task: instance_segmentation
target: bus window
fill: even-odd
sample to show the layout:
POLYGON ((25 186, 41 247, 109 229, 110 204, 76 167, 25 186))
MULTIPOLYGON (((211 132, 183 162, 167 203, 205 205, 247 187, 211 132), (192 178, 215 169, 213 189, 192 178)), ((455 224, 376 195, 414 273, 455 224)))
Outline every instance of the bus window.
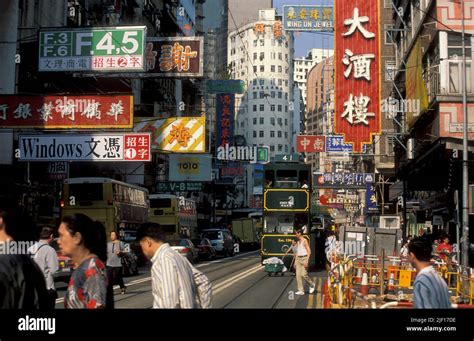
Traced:
MULTIPOLYGON (((103 201, 103 184, 99 183, 84 183, 82 184, 69 184, 69 197, 74 197, 76 202, 87 201, 103 201)), ((70 202, 67 199, 66 202, 70 202)))
POLYGON ((150 199, 150 207, 153 208, 171 208, 172 206, 172 204, 171 199, 164 198, 160 198, 158 199, 150 199))

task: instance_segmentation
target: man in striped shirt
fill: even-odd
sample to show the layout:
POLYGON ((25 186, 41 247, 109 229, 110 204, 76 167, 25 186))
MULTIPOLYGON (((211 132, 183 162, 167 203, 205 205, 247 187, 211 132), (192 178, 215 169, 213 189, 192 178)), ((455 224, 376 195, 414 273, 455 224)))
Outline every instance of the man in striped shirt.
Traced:
POLYGON ((428 237, 424 236, 413 238, 413 240, 408 244, 408 255, 412 266, 416 269, 417 273, 414 284, 414 304, 415 308, 428 309, 447 309, 451 307, 448 288, 446 283, 431 265, 431 254, 432 250, 431 243, 428 237))
POLYGON ((211 290, 210 283, 207 278, 190 264, 188 260, 181 256, 166 243, 166 238, 165 234, 158 224, 148 223, 142 225, 138 233, 137 238, 145 256, 151 260, 153 264, 151 269, 153 304, 153 308, 169 309, 184 308, 206 308, 210 307, 211 295, 211 290))

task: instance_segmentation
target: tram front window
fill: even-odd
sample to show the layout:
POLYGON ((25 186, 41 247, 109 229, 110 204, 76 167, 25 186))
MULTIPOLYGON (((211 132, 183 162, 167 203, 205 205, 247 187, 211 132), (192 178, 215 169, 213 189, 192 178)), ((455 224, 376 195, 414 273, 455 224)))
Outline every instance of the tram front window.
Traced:
POLYGON ((265 218, 264 231, 266 233, 291 234, 294 233, 294 215, 279 215, 277 216, 268 216, 265 218))

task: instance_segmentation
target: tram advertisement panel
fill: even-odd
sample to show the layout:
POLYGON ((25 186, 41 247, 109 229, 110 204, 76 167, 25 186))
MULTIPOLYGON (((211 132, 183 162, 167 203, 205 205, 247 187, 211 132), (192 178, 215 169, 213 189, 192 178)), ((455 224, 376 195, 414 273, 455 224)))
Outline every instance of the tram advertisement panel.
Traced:
POLYGON ((308 211, 310 202, 309 197, 309 192, 303 189, 299 190, 283 189, 267 189, 264 194, 264 210, 269 212, 274 211, 282 211, 303 212, 308 211))

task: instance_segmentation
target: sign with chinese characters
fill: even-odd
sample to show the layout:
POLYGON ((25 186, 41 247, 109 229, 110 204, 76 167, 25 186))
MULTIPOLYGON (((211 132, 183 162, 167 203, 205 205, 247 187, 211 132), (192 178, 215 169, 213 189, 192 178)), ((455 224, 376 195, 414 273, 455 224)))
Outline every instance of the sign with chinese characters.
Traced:
POLYGON ((227 144, 233 145, 234 127, 234 120, 235 98, 235 94, 217 94, 216 99, 217 130, 217 147, 228 145, 227 144))
POLYGON ((380 100, 381 96, 380 92, 381 72, 380 53, 379 0, 335 0, 335 69, 335 132, 344 136, 344 142, 353 145, 353 153, 362 153, 363 145, 372 143, 372 136, 380 133, 381 127, 380 100))
POLYGON ((310 5, 285 5, 283 8, 283 26, 285 30, 294 31, 332 31, 334 27, 334 12, 333 7, 325 7, 310 5))
POLYGON ((4 95, 0 97, 0 127, 5 128, 9 127, 16 128, 61 129, 76 129, 83 128, 87 129, 104 128, 131 128, 133 125, 133 97, 129 95, 108 95, 66 96, 50 95, 42 96, 4 95))
POLYGON ((314 182, 316 188, 338 188, 357 189, 355 188, 366 189, 366 184, 371 184, 375 182, 375 177, 374 173, 339 173, 333 172, 331 173, 315 173, 315 177, 314 182))
POLYGON ((150 134, 146 133, 110 133, 108 134, 99 134, 47 135, 20 135, 19 139, 20 161, 143 161, 151 161, 150 144, 150 134))
POLYGON ((98 28, 86 27, 74 29, 44 30, 39 33, 39 63, 38 70, 50 72, 56 71, 136 71, 141 72, 145 71, 144 54, 144 48, 146 36, 146 26, 125 26, 123 27, 102 27, 98 28))
POLYGON ((207 80, 207 87, 208 93, 214 94, 217 93, 232 93, 243 94, 245 90, 245 85, 244 81, 240 80, 207 80))
POLYGON ((144 119, 142 118, 134 125, 134 131, 141 132, 152 132, 152 150, 162 152, 185 153, 205 153, 205 117, 180 117, 178 118, 173 118, 157 120, 144 119))
POLYGON ((309 210, 310 200, 309 191, 302 189, 289 190, 283 189, 268 189, 264 191, 264 211, 282 211, 301 212, 305 212, 309 210))
POLYGON ((228 162, 230 163, 225 163, 220 165, 219 167, 220 173, 220 178, 243 178, 245 174, 245 170, 243 165, 242 163, 234 162, 228 162))
POLYGON ((212 160, 210 155, 195 155, 171 154, 169 157, 169 181, 211 181, 211 170, 212 160))
MULTIPOLYGON (((352 153, 353 149, 353 148, 352 144, 344 143, 344 136, 328 135, 326 137, 326 152, 329 153, 352 153)), ((363 148, 363 152, 367 151, 366 150, 366 145, 364 144, 363 148)))
POLYGON ((203 77, 203 64, 204 42, 203 37, 178 37, 158 38, 148 38, 145 53, 147 76, 184 77, 203 77))
POLYGON ((202 182, 160 182, 156 183, 157 192, 161 193, 162 192, 172 192, 170 193, 179 192, 200 192, 203 190, 204 186, 202 182))
POLYGON ((316 153, 325 152, 326 148, 325 147, 326 140, 325 136, 319 135, 298 135, 296 140, 297 148, 297 152, 316 153))
POLYGON ((375 188, 375 184, 371 183, 373 184, 367 184, 366 197, 366 203, 365 208, 367 213, 374 213, 378 212, 377 199, 375 188))
POLYGON ((68 163, 66 162, 50 162, 48 166, 48 168, 49 180, 54 181, 61 181, 67 178, 68 170, 68 163))

